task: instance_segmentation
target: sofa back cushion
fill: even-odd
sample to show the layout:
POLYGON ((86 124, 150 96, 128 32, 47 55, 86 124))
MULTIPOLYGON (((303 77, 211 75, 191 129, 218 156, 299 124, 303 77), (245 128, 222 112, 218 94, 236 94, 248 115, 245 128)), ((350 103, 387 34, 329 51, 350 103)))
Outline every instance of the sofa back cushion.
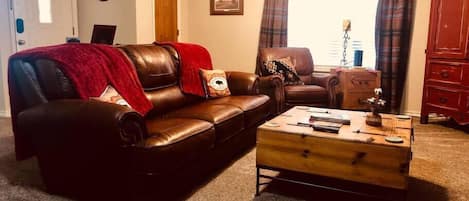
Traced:
POLYGON ((312 84, 312 74, 314 70, 314 65, 312 57, 310 52, 308 48, 288 47, 286 48, 260 48, 259 58, 260 60, 258 68, 261 68, 261 72, 265 75, 264 66, 264 62, 282 58, 290 57, 298 74, 302 81, 306 84, 312 84))
POLYGON ((25 105, 29 107, 56 99, 71 99, 79 97, 72 83, 61 70, 57 67, 59 64, 51 60, 45 59, 34 59, 28 60, 14 59, 9 61, 9 75, 11 78, 11 84, 15 86, 16 91, 14 93, 25 102, 29 104, 25 105))
POLYGON ((148 115, 161 115, 167 112, 201 100, 201 98, 186 94, 181 91, 179 87, 179 58, 176 51, 169 46, 159 46, 151 44, 149 45, 127 45, 119 47, 128 57, 134 65, 138 76, 144 89, 147 98, 153 103, 154 108, 148 115))
POLYGON ((178 70, 170 53, 164 48, 160 46, 150 45, 126 45, 119 48, 124 51, 136 68, 137 74, 145 91, 155 90, 168 87, 173 86, 178 84, 178 70))

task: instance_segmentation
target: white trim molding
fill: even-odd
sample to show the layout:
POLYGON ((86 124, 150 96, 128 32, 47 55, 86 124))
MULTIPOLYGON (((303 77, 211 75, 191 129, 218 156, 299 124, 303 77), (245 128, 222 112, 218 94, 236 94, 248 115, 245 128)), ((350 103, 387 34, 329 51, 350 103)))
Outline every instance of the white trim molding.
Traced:
POLYGON ((0 111, 0 117, 5 117, 10 118, 11 116, 11 112, 9 111, 0 111))
POLYGON ((420 111, 417 111, 407 110, 403 112, 403 114, 415 117, 421 117, 421 115, 420 111))

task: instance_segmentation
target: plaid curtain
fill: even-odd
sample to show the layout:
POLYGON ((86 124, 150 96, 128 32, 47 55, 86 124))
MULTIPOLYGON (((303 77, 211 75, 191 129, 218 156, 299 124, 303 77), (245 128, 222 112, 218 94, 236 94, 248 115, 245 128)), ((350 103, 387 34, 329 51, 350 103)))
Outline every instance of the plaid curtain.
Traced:
MULTIPOLYGON (((258 48, 279 47, 287 47, 287 39, 288 17, 288 0, 265 0, 264 5, 262 19, 261 24, 259 41, 258 48)), ((261 65, 258 58, 257 63, 256 73, 260 74, 261 65)))
POLYGON ((376 49, 377 56, 376 61, 376 68, 382 72, 382 81, 383 97, 386 101, 386 112, 396 113, 400 112, 401 101, 407 72, 411 31, 413 18, 414 0, 379 0, 376 18, 376 29, 375 33, 376 49))

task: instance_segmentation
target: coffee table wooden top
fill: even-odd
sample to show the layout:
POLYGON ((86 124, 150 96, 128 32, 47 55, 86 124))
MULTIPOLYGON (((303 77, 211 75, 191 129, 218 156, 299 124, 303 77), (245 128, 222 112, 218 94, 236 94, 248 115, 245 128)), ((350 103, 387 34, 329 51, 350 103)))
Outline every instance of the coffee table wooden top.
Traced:
POLYGON ((310 118, 313 110, 319 108, 299 106, 296 106, 262 125, 258 129, 274 132, 280 132, 284 134, 303 135, 312 136, 322 138, 326 138, 363 143, 367 143, 386 146, 403 147, 408 148, 411 146, 412 124, 412 119, 400 119, 392 114, 382 114, 383 127, 374 127, 366 125, 365 121, 367 112, 327 109, 330 114, 346 114, 350 116, 351 121, 351 125, 343 125, 338 134, 315 131, 310 127, 304 127, 296 125, 299 122, 303 122, 310 118), (404 140, 403 143, 390 143, 385 140, 385 136, 399 136, 404 140), (273 123, 279 126, 270 126, 273 123))

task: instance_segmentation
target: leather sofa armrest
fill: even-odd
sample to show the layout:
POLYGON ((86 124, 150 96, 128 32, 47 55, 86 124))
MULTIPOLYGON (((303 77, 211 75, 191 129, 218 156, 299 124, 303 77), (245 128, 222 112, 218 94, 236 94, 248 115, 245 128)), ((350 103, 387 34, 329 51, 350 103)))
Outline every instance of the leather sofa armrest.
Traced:
POLYGON ((258 76, 252 73, 239 72, 227 71, 226 74, 229 88, 232 95, 254 95, 259 94, 258 77, 258 76))
POLYGON ((271 104, 270 108, 271 114, 276 115, 284 111, 285 109, 285 99, 284 84, 280 76, 274 75, 268 75, 270 76, 265 76, 259 77, 259 87, 260 93, 266 95, 270 97, 271 104))
POLYGON ((329 100, 329 107, 334 108, 338 107, 337 106, 337 98, 336 87, 339 83, 339 80, 337 76, 332 74, 313 74, 312 77, 312 84, 317 85, 318 85, 325 88, 328 92, 329 100))
POLYGON ((55 193, 76 193, 75 189, 80 188, 80 192, 84 195, 83 199, 88 199, 87 195, 96 195, 102 192, 111 192, 120 197, 126 196, 132 180, 129 174, 133 168, 134 152, 137 148, 143 146, 144 138, 146 134, 143 117, 135 111, 124 106, 96 101, 80 100, 69 100, 64 99, 38 105, 20 112, 17 117, 18 129, 31 135, 32 141, 44 184, 48 192, 55 193))
MULTIPOLYGON (((33 145, 35 140, 48 144, 47 140, 54 141, 61 139, 74 139, 81 143, 89 141, 93 144, 99 143, 104 147, 108 145, 115 148, 122 147, 134 146, 140 143, 147 136, 146 129, 143 118, 141 115, 129 108, 115 104, 91 100, 89 101, 71 99, 69 100, 62 100, 50 102, 22 111, 17 117, 18 123, 18 129, 25 133, 30 133, 33 137, 33 145)), ((88 145, 84 144, 81 146, 85 147, 88 145)))

